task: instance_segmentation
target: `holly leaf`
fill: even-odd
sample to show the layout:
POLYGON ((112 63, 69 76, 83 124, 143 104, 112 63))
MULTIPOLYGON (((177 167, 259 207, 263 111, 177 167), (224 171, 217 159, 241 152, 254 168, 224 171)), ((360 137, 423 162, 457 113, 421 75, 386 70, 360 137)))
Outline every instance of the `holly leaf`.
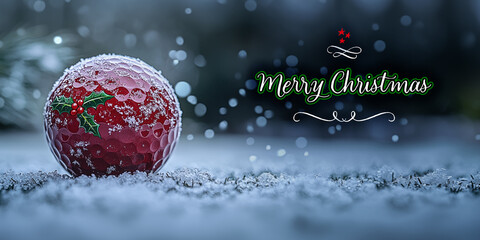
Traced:
POLYGON ((94 116, 89 114, 86 111, 82 113, 77 115, 78 118, 80 122, 80 127, 84 128, 85 132, 88 133, 92 133, 93 135, 98 137, 101 138, 99 131, 99 124, 97 124, 94 120, 94 116))
POLYGON ((73 100, 71 97, 67 98, 63 97, 65 96, 59 96, 61 97, 56 97, 52 102, 51 104, 52 110, 57 110, 61 115, 64 111, 65 112, 69 113, 71 110, 71 105, 73 104, 73 100))
POLYGON ((100 92, 93 92, 88 96, 85 99, 83 104, 83 108, 86 110, 91 107, 96 108, 98 105, 103 104, 108 100, 114 97, 105 93, 106 92, 102 91, 100 92))

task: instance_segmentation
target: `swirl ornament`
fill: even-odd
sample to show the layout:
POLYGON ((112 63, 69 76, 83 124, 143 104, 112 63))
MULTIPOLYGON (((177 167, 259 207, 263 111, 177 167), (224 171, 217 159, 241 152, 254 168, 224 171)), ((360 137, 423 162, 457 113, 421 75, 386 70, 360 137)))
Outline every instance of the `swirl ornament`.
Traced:
POLYGON ((332 54, 333 58, 337 58, 342 56, 351 59, 356 59, 358 56, 362 51, 362 50, 359 46, 355 46, 348 49, 344 49, 338 46, 332 45, 330 45, 327 49, 327 53, 332 54))
POLYGON ((362 122, 378 117, 382 115, 391 115, 392 118, 387 120, 390 122, 394 122, 395 120, 395 116, 393 113, 389 112, 382 112, 363 119, 356 119, 356 112, 354 111, 351 112, 351 115, 349 119, 345 118, 338 118, 338 112, 334 110, 332 114, 333 118, 331 119, 326 119, 307 112, 298 112, 293 115, 293 121, 295 122, 299 122, 300 120, 297 115, 305 115, 316 119, 321 121, 328 122, 338 121, 339 122, 348 122, 353 121, 358 122, 362 122))

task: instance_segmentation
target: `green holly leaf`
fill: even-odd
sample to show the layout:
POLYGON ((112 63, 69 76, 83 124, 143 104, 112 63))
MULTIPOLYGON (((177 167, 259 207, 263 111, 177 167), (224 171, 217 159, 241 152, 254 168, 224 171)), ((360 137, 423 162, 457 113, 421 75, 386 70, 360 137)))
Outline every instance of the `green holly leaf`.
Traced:
POLYGON ((61 115, 64 111, 65 112, 69 113, 71 110, 71 105, 73 104, 73 100, 71 97, 67 98, 63 97, 65 96, 59 96, 61 97, 56 97, 51 104, 52 110, 57 110, 61 115))
POLYGON ((103 104, 108 100, 114 97, 105 93, 106 92, 102 91, 100 92, 93 92, 88 96, 85 99, 83 104, 83 108, 86 110, 91 107, 96 108, 98 105, 103 104))
POLYGON ((97 124, 94 120, 94 116, 93 116, 89 114, 86 111, 80 114, 77 114, 77 116, 80 122, 80 127, 84 128, 85 132, 88 133, 92 133, 93 135, 98 137, 101 138, 99 131, 99 124, 97 124))

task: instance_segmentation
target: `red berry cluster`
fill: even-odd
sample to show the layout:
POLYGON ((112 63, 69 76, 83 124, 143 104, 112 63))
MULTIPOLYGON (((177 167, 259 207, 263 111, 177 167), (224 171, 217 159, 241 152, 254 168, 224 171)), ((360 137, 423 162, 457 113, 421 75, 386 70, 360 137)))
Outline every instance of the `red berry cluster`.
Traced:
POLYGON ((72 110, 70 112, 71 115, 82 114, 84 112, 84 108, 82 107, 83 103, 83 100, 78 100, 77 102, 72 104, 71 106, 72 110))

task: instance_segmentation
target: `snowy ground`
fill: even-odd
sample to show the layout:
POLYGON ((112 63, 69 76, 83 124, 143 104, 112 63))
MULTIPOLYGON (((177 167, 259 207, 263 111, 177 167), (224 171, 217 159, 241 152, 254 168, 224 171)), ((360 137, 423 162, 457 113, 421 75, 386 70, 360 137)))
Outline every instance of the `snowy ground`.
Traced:
POLYGON ((69 178, 50 153, 41 134, 0 133, 0 239, 246 239, 291 239, 295 238, 330 239, 477 239, 480 233, 480 151, 473 141, 468 143, 449 141, 385 144, 363 141, 327 141, 309 139, 306 149, 297 149, 294 139, 268 139, 256 138, 253 146, 245 145, 246 136, 221 136, 208 140, 198 138, 193 141, 182 139, 166 167, 157 174, 146 175, 142 173, 97 179, 90 177, 69 178), (286 154, 278 158, 277 151, 285 148, 286 154), (267 144, 271 144, 271 151, 264 150, 267 144))

